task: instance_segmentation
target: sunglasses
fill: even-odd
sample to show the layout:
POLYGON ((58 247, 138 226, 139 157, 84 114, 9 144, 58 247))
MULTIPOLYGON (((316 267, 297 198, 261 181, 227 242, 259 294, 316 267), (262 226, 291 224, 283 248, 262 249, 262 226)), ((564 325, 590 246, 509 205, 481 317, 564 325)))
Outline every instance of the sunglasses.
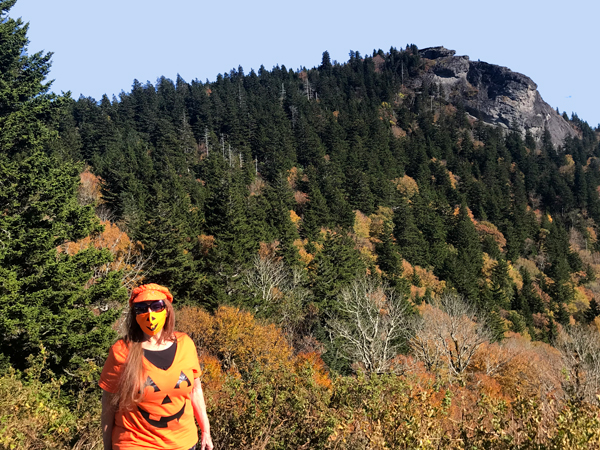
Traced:
POLYGON ((151 312, 159 312, 163 311, 166 307, 164 300, 158 300, 151 302, 142 302, 133 304, 133 309, 136 315, 143 314, 147 312, 149 308, 151 312))

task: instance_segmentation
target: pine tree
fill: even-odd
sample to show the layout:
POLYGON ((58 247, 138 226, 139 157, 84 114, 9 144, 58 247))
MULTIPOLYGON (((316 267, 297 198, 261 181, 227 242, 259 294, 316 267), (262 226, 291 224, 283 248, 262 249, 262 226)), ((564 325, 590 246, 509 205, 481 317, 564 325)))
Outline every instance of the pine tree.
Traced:
POLYGON ((100 308, 115 301, 122 301, 126 290, 120 288, 120 275, 113 272, 97 279, 87 288, 94 275, 94 270, 111 261, 110 253, 91 248, 72 255, 57 251, 58 247, 67 241, 78 240, 100 229, 91 207, 80 207, 77 202, 77 188, 79 181, 79 167, 61 163, 42 153, 35 153, 19 161, 9 161, 5 154, 0 156, 0 204, 3 211, 0 221, 3 236, 0 254, 0 351, 16 368, 25 368, 27 355, 38 353, 43 344, 49 357, 49 368, 57 374, 77 370, 89 358, 102 358, 115 335, 112 326, 119 313, 119 309, 110 309, 105 313, 97 314, 100 308))
POLYGON ((596 317, 600 315, 600 308, 595 298, 594 298, 590 300, 589 307, 585 312, 584 315, 586 322, 589 323, 593 322, 596 317))
POLYGON ((93 280, 95 270, 111 260, 110 253, 90 248, 73 255, 57 250, 64 242, 77 240, 101 229, 92 208, 80 206, 77 201, 80 166, 59 161, 43 152, 57 132, 50 126, 53 118, 67 102, 66 98, 47 93, 51 83, 43 83, 50 67, 50 54, 27 55, 27 25, 6 16, 16 0, 0 0, 0 107, 0 197, 2 241, 0 252, 0 359, 6 359, 18 369, 27 368, 27 356, 38 354, 43 346, 48 357, 48 367, 56 374, 74 373, 96 358, 102 359, 115 334, 111 327, 120 311, 116 308, 100 314, 106 305, 123 300, 125 290, 120 288, 120 275, 113 272, 93 280))
POLYGON ((323 243, 323 247, 311 263, 310 267, 312 275, 312 286, 316 301, 322 308, 322 312, 329 311, 333 304, 334 300, 342 288, 347 285, 365 270, 365 266, 352 240, 347 234, 338 232, 330 232, 323 243))
POLYGON ((491 288, 494 307, 505 309, 509 309, 511 304, 511 300, 513 296, 513 284, 510 278, 508 264, 504 258, 500 258, 492 270, 491 279, 491 288))
POLYGON ((330 223, 330 214, 325 197, 322 194, 318 184, 318 174, 313 166, 308 169, 308 180, 306 188, 308 192, 309 201, 304 211, 302 223, 303 235, 311 240, 316 240, 322 227, 328 227, 330 223))
POLYGON ((396 208, 393 219, 394 223, 393 233, 400 252, 403 258, 413 265, 418 265, 422 267, 427 267, 429 258, 427 243, 421 232, 416 226, 411 207, 403 200, 396 208))
POLYGON ((503 340, 505 336, 505 333, 507 330, 505 322, 496 310, 493 310, 488 313, 488 325, 490 330, 492 334, 492 342, 498 342, 503 340))
POLYGON ((473 302, 479 300, 478 289, 478 284, 483 264, 483 256, 479 242, 479 238, 474 225, 468 213, 466 204, 462 203, 460 209, 450 236, 451 242, 456 248, 457 252, 452 261, 449 270, 449 275, 457 290, 473 302))
POLYGON ((50 125, 68 101, 68 97, 62 97, 49 93, 51 82, 44 81, 50 70, 52 53, 39 52, 28 56, 27 47, 29 42, 27 37, 28 25, 19 20, 6 16, 17 0, 0 0, 0 96, 2 100, 0 104, 0 152, 12 155, 23 152, 30 152, 41 147, 58 134, 50 125))
POLYGON ((380 239, 381 242, 376 245, 377 263, 380 269, 384 272, 386 277, 392 280, 402 275, 402 259, 392 238, 392 225, 386 222, 382 233, 380 239))
POLYGON ((568 325, 570 316, 565 307, 564 303, 559 303, 558 305, 558 309, 556 314, 556 318, 559 323, 564 326, 568 325))
MULTIPOLYGON (((215 296, 222 301, 228 296, 230 301, 238 301, 237 296, 240 292, 237 285, 241 280, 241 275, 258 249, 258 240, 252 235, 247 216, 244 193, 244 187, 240 185, 240 171, 230 170, 224 174, 224 179, 213 190, 207 204, 207 223, 208 233, 215 237, 215 244, 208 256, 203 261, 206 269, 213 276, 218 276, 220 281, 213 283, 214 286, 221 285, 223 290, 215 296)), ((218 303, 215 297, 211 301, 218 303)))
POLYGON ((299 258, 298 251, 294 243, 299 237, 298 231, 290 216, 294 203, 293 194, 289 186, 286 178, 281 175, 275 182, 272 188, 266 190, 266 195, 269 206, 266 220, 270 227, 276 231, 276 238, 280 243, 278 249, 278 253, 284 260, 288 267, 293 267, 298 265, 299 258))
POLYGON ((549 229, 549 233, 545 243, 550 262, 547 266, 546 273, 554 282, 549 290, 554 302, 558 304, 568 303, 573 299, 574 293, 574 289, 570 277, 571 269, 568 258, 572 253, 569 245, 568 236, 564 227, 560 224, 554 223, 546 225, 549 229))

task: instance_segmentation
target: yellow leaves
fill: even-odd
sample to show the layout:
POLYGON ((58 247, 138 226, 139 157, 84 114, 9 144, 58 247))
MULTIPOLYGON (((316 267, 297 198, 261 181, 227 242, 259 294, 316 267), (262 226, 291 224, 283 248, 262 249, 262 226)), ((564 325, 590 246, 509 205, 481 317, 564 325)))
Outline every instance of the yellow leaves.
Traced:
MULTIPOLYGON (((57 250, 71 255, 77 254, 91 245, 98 249, 108 249, 114 258, 112 262, 104 265, 96 271, 98 274, 107 272, 113 270, 122 270, 124 274, 123 282, 127 284, 139 284, 143 279, 143 267, 146 261, 142 257, 143 245, 139 242, 135 242, 131 241, 128 235, 124 232, 115 224, 109 221, 100 221, 104 228, 101 233, 89 236, 76 242, 68 242, 58 247, 57 250)), ((94 277, 88 283, 89 286, 94 283, 94 277)))
POLYGON ((299 228, 300 223, 301 219, 298 215, 294 210, 290 210, 290 218, 292 222, 297 227, 295 228, 299 228))
POLYGON ((263 191, 266 186, 266 182, 259 176, 257 176, 248 187, 248 188, 250 192, 250 196, 257 196, 261 195, 263 191))
POLYGON ((297 183, 298 179, 299 181, 299 176, 300 176, 298 168, 294 166, 288 171, 288 175, 287 178, 288 184, 291 189, 296 189, 297 183))
POLYGON ((588 233, 589 239, 591 244, 594 244, 596 241, 597 243, 597 235, 595 229, 592 227, 587 227, 586 229, 588 233))
POLYGON ((447 171, 450 181, 452 188, 456 189, 458 184, 458 177, 455 175, 449 170, 447 170, 447 171))
POLYGON ((80 184, 78 190, 78 199, 81 204, 86 205, 98 205, 102 203, 101 186, 103 180, 90 172, 89 168, 86 168, 80 175, 80 184))
MULTIPOLYGON (((259 323, 249 312, 232 307, 220 306, 213 316, 196 307, 186 307, 178 312, 178 328, 189 335, 195 341, 199 351, 203 351, 212 356, 218 358, 223 370, 234 370, 241 373, 247 373, 259 366, 263 370, 276 370, 281 367, 291 368, 292 364, 292 352, 281 331, 273 325, 259 323)), ((209 358, 207 361, 214 361, 209 358)))
POLYGON ((358 210, 355 211, 355 219, 353 228, 354 234, 353 238, 355 242, 355 247, 365 259, 375 262, 376 256, 374 252, 375 248, 373 241, 370 235, 371 225, 371 218, 367 216, 358 210))
POLYGON ((299 255, 300 259, 305 266, 308 266, 310 262, 314 259, 314 255, 307 252, 305 247, 308 243, 308 239, 297 239, 292 243, 298 250, 299 255))
POLYGON ((270 243, 262 242, 259 243, 259 248, 258 255, 262 258, 277 259, 281 258, 276 258, 276 254, 277 248, 280 242, 276 240, 270 243))
POLYGON ((318 386, 328 389, 332 389, 332 384, 327 367, 317 352, 302 352, 296 356, 294 366, 296 371, 306 370, 307 369, 311 372, 314 383, 318 386))
POLYGON ((205 235, 203 234, 198 236, 198 241, 200 246, 200 250, 203 255, 207 255, 211 248, 212 249, 215 245, 215 240, 214 236, 210 235, 205 235))
POLYGON ((415 298, 417 295, 422 298, 428 287, 433 294, 441 294, 446 288, 446 281, 441 281, 430 271, 419 266, 412 266, 407 260, 402 260, 402 264, 403 276, 408 279, 412 279, 416 273, 421 282, 421 287, 411 286, 411 298, 415 298))
POLYGON ((568 154, 566 155, 565 156, 565 165, 564 165, 559 168, 559 172, 563 175, 565 175, 571 178, 574 176, 575 170, 575 163, 573 159, 572 155, 568 154))
POLYGON ((482 272, 485 278, 488 279, 491 277, 491 273, 497 262, 495 259, 491 258, 488 254, 484 252, 483 255, 483 261, 482 272))
POLYGON ((418 185, 414 179, 407 175, 397 178, 392 180, 392 182, 396 187, 400 194, 409 199, 416 195, 419 191, 418 185))
POLYGON ((84 447, 99 438, 100 410, 100 403, 97 396, 86 395, 84 389, 80 398, 81 404, 86 406, 75 411, 68 408, 61 391, 60 383, 52 379, 45 383, 35 380, 24 381, 11 368, 0 376, 0 422, 0 448, 5 449, 25 450, 36 448, 68 449, 73 447, 73 442, 79 441, 84 447))
POLYGON ((119 229, 117 225, 108 221, 103 221, 100 223, 104 226, 104 230, 99 234, 95 236, 89 236, 76 242, 67 242, 58 249, 70 255, 73 255, 86 248, 91 244, 97 249, 108 248, 114 255, 118 256, 127 251, 132 246, 141 248, 141 243, 132 243, 127 234, 119 229))
POLYGON ((593 320, 592 325, 592 326, 596 328, 599 333, 600 333, 600 316, 598 316, 593 320))
POLYGON ((370 234, 371 219, 358 210, 355 211, 355 218, 353 228, 354 232, 357 237, 364 238, 369 238, 370 234))
MULTIPOLYGON (((469 217, 474 224, 477 223, 471 210, 467 206, 467 212, 469 217)), ((454 216, 458 216, 460 212, 460 206, 456 206, 453 212, 453 214, 454 216)))
POLYGON ((498 229, 495 225, 487 221, 483 221, 479 222, 475 221, 469 209, 470 216, 482 241, 486 236, 491 236, 494 240, 498 246, 500 251, 504 251, 506 244, 506 240, 502 233, 498 229))
POLYGON ((393 229, 393 212, 392 208, 387 207, 379 206, 376 212, 370 215, 369 218, 371 221, 369 232, 370 236, 375 239, 379 238, 384 231, 386 225, 390 226, 390 230, 393 229))
POLYGON ((515 284, 518 290, 522 289, 523 285, 523 282, 522 277, 520 273, 517 268, 516 268, 511 264, 509 262, 508 266, 508 270, 509 268, 508 274, 510 278, 515 284))

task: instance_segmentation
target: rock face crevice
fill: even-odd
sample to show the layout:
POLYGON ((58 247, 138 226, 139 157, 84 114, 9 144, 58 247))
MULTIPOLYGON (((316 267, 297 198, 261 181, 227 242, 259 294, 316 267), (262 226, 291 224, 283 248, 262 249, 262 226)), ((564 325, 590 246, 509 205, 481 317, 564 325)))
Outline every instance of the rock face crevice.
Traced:
POLYGON ((456 105, 461 104, 473 116, 489 124, 499 126, 506 130, 517 129, 524 135, 528 130, 539 144, 546 128, 549 132, 553 143, 556 147, 561 145, 566 137, 575 135, 575 131, 568 122, 544 101, 537 90, 537 85, 528 77, 504 67, 478 61, 470 61, 469 56, 455 56, 455 51, 439 47, 433 47, 420 50, 419 55, 426 60, 425 70, 415 82, 417 88, 425 84, 436 84, 440 86, 444 99, 456 105))

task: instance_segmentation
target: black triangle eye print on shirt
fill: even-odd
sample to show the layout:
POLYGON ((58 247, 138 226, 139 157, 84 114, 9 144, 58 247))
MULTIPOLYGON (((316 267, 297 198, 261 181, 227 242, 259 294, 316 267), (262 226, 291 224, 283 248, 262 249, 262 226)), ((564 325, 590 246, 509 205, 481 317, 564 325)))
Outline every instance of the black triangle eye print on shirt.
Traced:
POLYGON ((181 371, 178 382, 177 383, 175 387, 175 389, 180 389, 180 387, 181 383, 185 381, 186 382, 188 383, 188 387, 191 386, 191 383, 187 376, 181 371))

